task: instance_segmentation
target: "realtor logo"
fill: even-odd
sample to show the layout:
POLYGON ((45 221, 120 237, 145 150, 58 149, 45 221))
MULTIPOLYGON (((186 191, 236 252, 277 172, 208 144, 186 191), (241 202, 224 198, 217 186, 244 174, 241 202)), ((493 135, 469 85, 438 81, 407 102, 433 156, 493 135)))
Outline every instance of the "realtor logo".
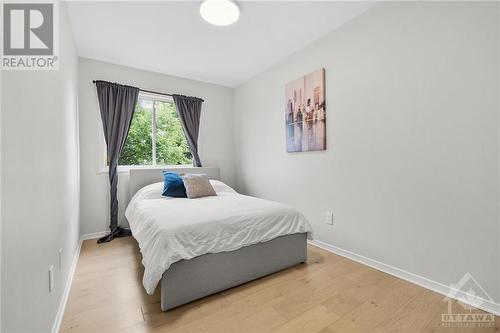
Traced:
POLYGON ((56 11, 57 3, 53 2, 19 3, 21 2, 5 3, 2 4, 3 32, 3 48, 1 65, 1 69, 29 70, 46 70, 57 69, 58 62, 57 51, 58 32, 56 11))
POLYGON ((4 10, 3 14, 4 22, 4 55, 53 55, 53 4, 43 4, 4 4, 4 10))

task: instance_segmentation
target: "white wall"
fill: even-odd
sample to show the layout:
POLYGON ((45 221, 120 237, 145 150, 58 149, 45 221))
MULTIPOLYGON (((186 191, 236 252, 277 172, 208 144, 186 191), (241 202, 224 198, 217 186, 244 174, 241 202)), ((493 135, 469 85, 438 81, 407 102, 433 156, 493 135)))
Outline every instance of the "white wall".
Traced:
MULTIPOLYGON (((181 94, 200 97, 205 100, 202 107, 199 141, 199 149, 200 157, 204 166, 220 167, 221 179, 229 184, 234 184, 232 137, 232 89, 220 86, 187 79, 130 68, 84 58, 80 58, 79 64, 80 90, 79 96, 80 118, 81 179, 81 232, 85 234, 108 230, 109 222, 109 186, 108 175, 99 171, 103 164, 102 145, 102 127, 95 87, 92 81, 98 79, 136 86, 145 89, 161 92, 181 94)), ((119 173, 118 189, 119 211, 119 224, 127 225, 124 216, 124 209, 128 195, 128 173, 119 173)))
POLYGON ((1 167, 2 227, 1 244, 2 332, 47 332, 51 331, 79 239, 79 187, 77 81, 78 72, 76 52, 64 3, 60 3, 60 69, 56 71, 6 71, 2 73, 2 106, 1 141, 2 163, 1 167), (50 264, 54 265, 55 279, 55 289, 49 294, 48 268, 50 264), (58 269, 58 251, 63 248, 62 269, 58 269))
POLYGON ((1 206, 2 208, 2 176, 1 178, 2 172, 2 148, 1 150, 2 144, 2 112, 3 107, 2 100, 2 81, 3 83, 2 75, 2 71, 0 71, 0 331, 2 327, 2 304, 1 300, 2 296, 2 285, 1 281, 2 271, 2 236, 1 238, 2 232, 2 218, 3 216, 1 206))
MULTIPOLYGON (((498 257, 497 264, 498 262, 497 273, 498 280, 497 283, 498 284, 497 291, 497 302, 500 303, 499 299, 500 297, 500 115, 498 115, 500 108, 500 83, 498 83, 500 80, 500 58, 497 62, 497 89, 496 93, 497 97, 497 115, 498 127, 499 129, 497 135, 498 142, 497 165, 497 201, 498 215, 499 217, 497 223, 497 243, 498 257)), ((497 16, 497 25, 500 25, 500 5, 497 4, 496 12, 497 16)), ((500 57, 500 41, 497 45, 497 57, 500 57)), ((500 26, 496 28, 500 30, 500 26)), ((496 31, 499 35, 500 32, 496 31)))
POLYGON ((448 285, 457 281, 469 271, 496 300, 500 302, 498 182, 499 3, 439 2, 388 2, 379 5, 237 88, 234 97, 234 127, 236 172, 238 189, 249 194, 288 203, 300 209, 312 223, 316 239, 448 285), (287 82, 321 67, 326 67, 327 152, 285 153, 284 87, 287 82), (326 210, 334 210, 334 227, 324 224, 326 210))

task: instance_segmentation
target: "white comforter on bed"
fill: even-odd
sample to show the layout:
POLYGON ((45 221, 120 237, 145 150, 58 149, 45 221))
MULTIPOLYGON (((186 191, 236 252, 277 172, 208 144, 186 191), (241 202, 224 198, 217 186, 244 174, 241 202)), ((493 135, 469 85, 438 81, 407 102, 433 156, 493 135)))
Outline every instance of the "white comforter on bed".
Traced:
POLYGON ((218 196, 193 199, 162 197, 163 183, 157 183, 146 186, 137 192, 126 209, 125 215, 129 222, 133 235, 138 242, 143 258, 142 262, 145 268, 143 284, 148 294, 152 294, 165 271, 174 263, 183 259, 188 259, 205 254, 237 250, 242 247, 271 240, 277 237, 297 233, 312 232, 308 222, 300 212, 286 205, 239 194, 222 182, 210 180, 218 196))

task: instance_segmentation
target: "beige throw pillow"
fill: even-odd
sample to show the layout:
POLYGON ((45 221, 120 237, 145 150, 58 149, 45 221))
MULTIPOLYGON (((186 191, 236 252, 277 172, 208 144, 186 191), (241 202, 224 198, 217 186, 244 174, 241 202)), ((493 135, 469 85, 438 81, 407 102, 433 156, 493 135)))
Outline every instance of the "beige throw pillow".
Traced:
POLYGON ((215 196, 217 195, 210 182, 206 174, 188 174, 183 177, 184 184, 186 191, 187 197, 191 199, 195 198, 199 198, 209 196, 215 196))

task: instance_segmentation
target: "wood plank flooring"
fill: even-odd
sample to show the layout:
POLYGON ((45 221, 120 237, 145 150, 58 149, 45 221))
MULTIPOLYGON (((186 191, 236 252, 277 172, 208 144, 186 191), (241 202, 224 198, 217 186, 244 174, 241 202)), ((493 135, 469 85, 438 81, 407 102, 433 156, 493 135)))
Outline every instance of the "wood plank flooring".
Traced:
MULTIPOLYGON (((322 333, 343 332, 499 332, 500 320, 496 316, 494 325, 489 327, 444 327, 441 322, 441 314, 447 312, 447 303, 443 302, 443 296, 402 280, 312 246, 308 248, 309 259, 306 263, 200 300, 167 312, 161 312, 159 287, 152 296, 146 294, 142 286, 142 272, 141 255, 134 239, 130 237, 99 245, 93 240, 86 240, 83 245, 60 332, 173 332, 177 333, 204 332, 251 332, 255 333, 272 332, 318 332, 322 333)), ((462 308, 455 302, 454 307, 463 312, 462 308)), ((484 313, 475 309, 473 313, 484 313)))

